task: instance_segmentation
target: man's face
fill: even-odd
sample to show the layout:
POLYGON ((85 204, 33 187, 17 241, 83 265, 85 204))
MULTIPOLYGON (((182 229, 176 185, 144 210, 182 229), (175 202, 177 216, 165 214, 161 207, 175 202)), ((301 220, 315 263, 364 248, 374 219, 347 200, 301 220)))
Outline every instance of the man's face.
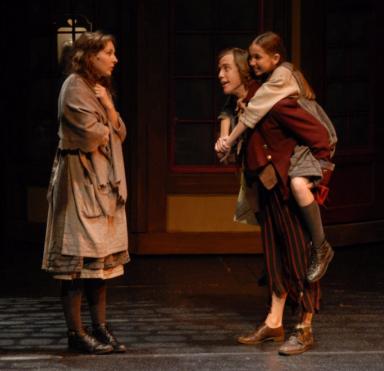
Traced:
POLYGON ((218 70, 218 77, 223 90, 223 93, 227 95, 232 94, 236 95, 239 90, 239 88, 243 85, 240 76, 238 69, 235 63, 233 53, 225 54, 219 61, 218 70))

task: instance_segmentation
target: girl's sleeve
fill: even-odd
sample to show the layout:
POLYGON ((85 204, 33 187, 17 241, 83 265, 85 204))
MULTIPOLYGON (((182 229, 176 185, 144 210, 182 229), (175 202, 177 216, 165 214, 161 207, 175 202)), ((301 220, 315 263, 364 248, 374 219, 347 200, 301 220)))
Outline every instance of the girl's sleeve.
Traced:
POLYGON ((270 78, 264 83, 261 86, 256 92, 249 102, 243 113, 239 116, 239 122, 241 122, 252 130, 256 125, 271 109, 274 105, 282 99, 291 96, 299 96, 299 87, 291 71, 287 68, 283 66, 279 66, 272 74, 270 78))

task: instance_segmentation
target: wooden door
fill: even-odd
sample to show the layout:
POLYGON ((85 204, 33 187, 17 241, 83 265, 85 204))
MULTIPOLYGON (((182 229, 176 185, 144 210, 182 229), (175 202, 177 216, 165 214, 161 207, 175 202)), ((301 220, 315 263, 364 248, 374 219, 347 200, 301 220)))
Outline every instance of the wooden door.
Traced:
POLYGON ((384 201, 382 193, 383 137, 378 115, 379 99, 383 78, 378 72, 383 60, 376 50, 384 33, 378 18, 378 0, 358 1, 275 0, 271 1, 226 1, 211 0, 191 1, 173 0, 162 2, 146 0, 137 2, 137 122, 132 123, 131 132, 134 138, 131 160, 131 235, 134 253, 252 253, 261 251, 259 230, 243 230, 217 226, 205 228, 214 216, 212 210, 223 205, 227 197, 235 197, 238 187, 238 177, 231 167, 224 168, 216 162, 212 148, 217 129, 216 119, 222 100, 216 81, 215 56, 220 49, 227 46, 239 46, 245 48, 257 33, 271 29, 281 34, 285 40, 289 51, 294 50, 293 60, 298 61, 315 90, 321 103, 334 121, 339 137, 339 143, 335 160, 337 166, 331 185, 330 202, 323 211, 329 238, 334 245, 341 245, 373 241, 384 238, 384 201), (186 221, 174 228, 181 218, 186 221))

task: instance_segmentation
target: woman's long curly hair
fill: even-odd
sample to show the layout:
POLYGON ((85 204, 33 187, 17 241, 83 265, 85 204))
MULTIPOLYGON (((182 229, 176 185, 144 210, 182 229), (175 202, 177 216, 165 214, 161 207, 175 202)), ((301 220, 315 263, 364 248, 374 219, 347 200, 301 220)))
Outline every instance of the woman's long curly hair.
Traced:
POLYGON ((95 55, 106 47, 106 45, 110 40, 115 46, 116 44, 115 38, 109 34, 105 34, 100 31, 96 31, 94 32, 85 32, 75 41, 71 52, 67 69, 67 73, 76 73, 83 77, 90 85, 94 85, 98 83, 111 90, 111 77, 100 76, 94 68, 90 58, 95 55))

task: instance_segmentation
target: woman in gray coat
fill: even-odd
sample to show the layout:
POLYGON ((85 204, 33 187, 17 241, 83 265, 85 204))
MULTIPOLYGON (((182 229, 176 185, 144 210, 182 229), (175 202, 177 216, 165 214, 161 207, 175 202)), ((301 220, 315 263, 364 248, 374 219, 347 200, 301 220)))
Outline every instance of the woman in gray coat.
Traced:
POLYGON ((122 148, 126 133, 125 125, 115 108, 111 94, 111 74, 117 62, 115 51, 115 41, 113 37, 99 32, 87 33, 82 35, 74 44, 70 60, 69 75, 63 83, 58 100, 59 132, 59 143, 53 166, 48 193, 49 207, 42 268, 50 273, 62 282, 61 295, 65 317, 68 328, 68 345, 71 350, 96 354, 125 351, 125 346, 118 342, 106 324, 106 280, 124 274, 123 265, 129 261, 127 227, 125 209, 127 194, 122 148), (83 290, 89 306, 92 322, 92 331, 86 332, 83 327, 81 316, 81 305, 83 290))

